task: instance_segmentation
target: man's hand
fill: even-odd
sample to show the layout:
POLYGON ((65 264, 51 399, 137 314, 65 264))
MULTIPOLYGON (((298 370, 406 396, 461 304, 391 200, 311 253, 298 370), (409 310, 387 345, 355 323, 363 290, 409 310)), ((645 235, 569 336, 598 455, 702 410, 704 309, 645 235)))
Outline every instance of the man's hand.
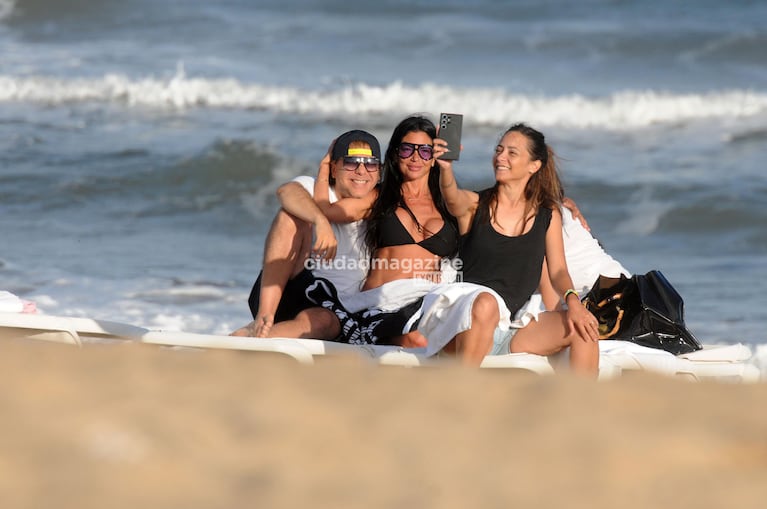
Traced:
POLYGON ((319 221, 315 226, 315 235, 316 239, 312 247, 311 254, 314 258, 321 259, 329 261, 335 258, 337 251, 337 239, 336 239, 330 223, 326 220, 324 221, 319 221))
POLYGON ((575 202, 569 197, 564 197, 562 203, 564 207, 571 211, 574 219, 578 220, 587 231, 590 231, 590 228, 585 218, 581 213, 575 202))

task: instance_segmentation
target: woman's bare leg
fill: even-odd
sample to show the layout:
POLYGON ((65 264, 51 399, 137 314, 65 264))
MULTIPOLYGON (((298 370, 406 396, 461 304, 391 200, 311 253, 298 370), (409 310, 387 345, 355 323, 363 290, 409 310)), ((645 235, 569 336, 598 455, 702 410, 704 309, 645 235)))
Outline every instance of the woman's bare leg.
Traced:
POLYGON ((460 356, 462 363, 469 366, 480 366, 484 358, 492 349, 494 332, 499 322, 500 314, 496 299, 492 294, 484 292, 476 296, 472 306, 472 325, 470 329, 456 335, 453 341, 456 353, 460 356))
POLYGON ((593 377, 597 377, 599 366, 599 347, 597 342, 585 341, 576 334, 567 335, 566 312, 546 312, 539 315, 538 320, 534 320, 524 328, 519 330, 511 342, 511 352, 524 352, 547 356, 557 353, 566 347, 570 347, 570 366, 574 373, 593 377))

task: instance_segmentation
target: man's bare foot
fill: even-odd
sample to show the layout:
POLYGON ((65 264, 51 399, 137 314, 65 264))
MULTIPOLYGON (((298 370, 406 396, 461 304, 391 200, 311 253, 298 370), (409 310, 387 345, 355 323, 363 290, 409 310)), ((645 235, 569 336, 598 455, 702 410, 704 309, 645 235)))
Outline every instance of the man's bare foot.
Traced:
POLYGON ((229 334, 229 336, 246 337, 253 337, 254 331, 252 327, 253 321, 247 325, 236 330, 229 334))
POLYGON ((269 337, 269 332, 273 324, 273 317, 268 315, 264 315, 258 317, 247 325, 231 333, 230 336, 249 337, 258 337, 262 338, 269 337))
POLYGON ((274 323, 274 315, 263 315, 258 317, 252 322, 254 325, 254 337, 260 337, 264 338, 269 337, 270 330, 274 323))

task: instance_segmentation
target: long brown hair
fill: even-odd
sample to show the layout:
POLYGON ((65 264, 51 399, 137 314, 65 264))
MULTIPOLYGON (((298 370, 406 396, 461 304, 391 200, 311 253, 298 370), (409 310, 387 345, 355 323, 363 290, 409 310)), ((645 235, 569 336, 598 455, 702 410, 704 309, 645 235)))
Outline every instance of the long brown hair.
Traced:
MULTIPOLYGON (((502 134, 501 138, 511 132, 518 132, 528 139, 528 151, 532 161, 541 161, 541 168, 531 176, 525 187, 524 194, 526 201, 525 217, 528 218, 534 215, 541 206, 549 208, 560 207, 564 194, 563 187, 560 180, 556 161, 557 157, 554 151, 546 143, 544 135, 539 131, 523 123, 513 125, 502 134)), ((490 216, 495 217, 499 185, 497 182, 489 192, 481 194, 478 210, 481 221, 490 221, 490 216), (489 214, 492 208, 493 213, 489 214)))

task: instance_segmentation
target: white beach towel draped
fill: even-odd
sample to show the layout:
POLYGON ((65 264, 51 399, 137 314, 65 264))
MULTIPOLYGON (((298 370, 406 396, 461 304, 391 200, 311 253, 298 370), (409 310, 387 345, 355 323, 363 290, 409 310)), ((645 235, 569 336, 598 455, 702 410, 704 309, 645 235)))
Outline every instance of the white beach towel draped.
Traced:
POLYGON ((24 301, 15 295, 7 291, 0 291, 0 311, 4 312, 8 312, 21 313, 24 308, 24 301))
POLYGON ((29 313, 27 314, 37 313, 37 308, 34 302, 19 298, 19 297, 12 293, 4 290, 0 290, 0 312, 23 313, 29 313))
POLYGON ((482 292, 490 293, 497 301, 500 312, 500 320, 497 326, 505 330, 512 327, 523 328, 544 309, 539 295, 534 295, 517 313, 513 321, 506 305, 498 293, 491 289, 477 284, 462 282, 442 284, 434 283, 424 279, 404 279, 390 282, 376 288, 361 292, 355 296, 353 302, 344 302, 350 312, 356 312, 368 309, 378 309, 382 311, 391 311, 399 309, 423 296, 423 302, 419 310, 410 322, 420 319, 417 329, 428 339, 427 355, 434 355, 458 334, 471 328, 471 311, 474 300, 482 292))

